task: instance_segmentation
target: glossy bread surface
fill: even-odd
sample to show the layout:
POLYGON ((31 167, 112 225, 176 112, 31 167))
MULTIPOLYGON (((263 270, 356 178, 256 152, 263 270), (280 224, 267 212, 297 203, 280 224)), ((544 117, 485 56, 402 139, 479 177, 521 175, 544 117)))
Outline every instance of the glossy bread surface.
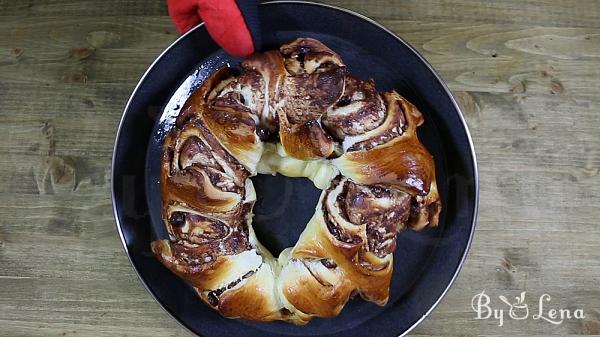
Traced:
MULTIPOLYGON (((243 62, 241 73, 236 76, 226 66, 210 75, 189 97, 176 118, 176 124, 164 140, 161 168, 161 187, 163 218, 169 238, 152 242, 152 250, 164 265, 193 286, 202 300, 225 317, 262 321, 282 320, 302 325, 316 317, 326 318, 337 316, 352 296, 358 294, 366 300, 383 306, 388 302, 397 234, 407 228, 418 229, 437 226, 442 206, 436 188, 434 160, 417 138, 416 128, 425 122, 417 108, 394 91, 377 93, 373 79, 365 81, 350 75, 340 56, 316 39, 298 38, 274 51, 256 54, 243 62), (248 178, 258 172, 311 178, 323 191, 312 218, 294 246, 286 249, 276 261, 253 234, 251 210, 256 199, 252 182, 248 178)), ((279 224, 273 222, 271 230, 276 231, 279 224)))

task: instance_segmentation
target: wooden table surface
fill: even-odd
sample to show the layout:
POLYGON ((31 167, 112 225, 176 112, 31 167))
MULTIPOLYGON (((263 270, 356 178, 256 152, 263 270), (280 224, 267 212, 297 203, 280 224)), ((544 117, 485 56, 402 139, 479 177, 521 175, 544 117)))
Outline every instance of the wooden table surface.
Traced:
MULTIPOLYGON (((501 1, 472 0, 384 1, 332 0, 327 2, 356 10, 386 25, 416 47, 444 78, 462 107, 473 137, 480 169, 481 203, 474 242, 462 272, 442 303, 412 334, 445 336, 454 335, 561 335, 600 334, 600 1, 511 0, 501 1), (530 308, 537 313, 538 299, 545 292, 553 297, 547 308, 583 309, 586 319, 570 319, 556 326, 540 319, 512 320, 505 315, 501 328, 497 320, 476 320, 470 299, 483 290, 491 296, 494 308, 503 308, 498 296, 503 295, 511 299, 525 291, 530 308)), ((112 213, 110 195, 110 163, 114 137, 123 108, 136 83, 154 58, 178 36, 172 25, 163 0, 0 0, 0 131, 4 136, 0 146, 0 336, 185 336, 189 334, 156 304, 137 279, 121 246, 112 213)))

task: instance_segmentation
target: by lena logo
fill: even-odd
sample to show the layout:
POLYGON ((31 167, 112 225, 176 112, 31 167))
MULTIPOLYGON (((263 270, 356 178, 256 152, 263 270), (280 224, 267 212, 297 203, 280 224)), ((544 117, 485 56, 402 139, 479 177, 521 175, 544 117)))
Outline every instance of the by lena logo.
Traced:
POLYGON ((494 308, 491 299, 484 291, 472 297, 471 304, 472 308, 476 314, 475 319, 484 320, 492 318, 498 321, 498 326, 503 326, 506 312, 508 313, 508 318, 515 320, 524 320, 530 318, 534 320, 541 320, 556 325, 562 324, 565 320, 576 319, 585 319, 583 308, 574 310, 557 308, 551 306, 551 295, 544 293, 539 297, 537 311, 530 315, 530 308, 526 301, 526 291, 521 292, 520 296, 515 297, 514 303, 510 301, 503 295, 498 296, 502 306, 494 308))

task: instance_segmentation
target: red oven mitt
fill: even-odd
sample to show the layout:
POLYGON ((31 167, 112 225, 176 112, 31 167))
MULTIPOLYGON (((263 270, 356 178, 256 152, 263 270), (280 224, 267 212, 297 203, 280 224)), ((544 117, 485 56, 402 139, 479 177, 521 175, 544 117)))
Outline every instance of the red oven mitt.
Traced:
POLYGON ((180 33, 184 33, 204 20, 208 32, 215 41, 226 51, 234 56, 245 57, 255 52, 260 46, 259 24, 258 17, 258 0, 167 0, 169 14, 174 22, 176 27, 180 33))

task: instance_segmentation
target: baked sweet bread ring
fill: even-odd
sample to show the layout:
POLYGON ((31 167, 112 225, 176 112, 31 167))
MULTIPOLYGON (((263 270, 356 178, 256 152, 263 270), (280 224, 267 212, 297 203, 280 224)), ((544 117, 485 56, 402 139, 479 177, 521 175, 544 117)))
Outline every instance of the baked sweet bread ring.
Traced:
POLYGON ((170 239, 151 242, 152 250, 163 264, 193 287, 204 302, 226 317, 260 321, 282 320, 304 325, 314 317, 333 317, 338 315, 350 298, 356 294, 381 306, 388 302, 397 234, 407 228, 417 230, 438 225, 441 203, 437 190, 434 159, 419 141, 416 130, 425 121, 418 109, 395 91, 378 93, 373 80, 363 81, 350 75, 340 56, 316 39, 300 38, 273 51, 253 55, 241 63, 241 74, 235 75, 227 68, 219 69, 194 91, 182 108, 173 128, 164 140, 161 163, 162 216, 170 239), (259 242, 252 228, 252 210, 256 197, 250 176, 277 173, 292 177, 308 177, 323 191, 311 219, 295 245, 286 249, 276 258, 259 242))

